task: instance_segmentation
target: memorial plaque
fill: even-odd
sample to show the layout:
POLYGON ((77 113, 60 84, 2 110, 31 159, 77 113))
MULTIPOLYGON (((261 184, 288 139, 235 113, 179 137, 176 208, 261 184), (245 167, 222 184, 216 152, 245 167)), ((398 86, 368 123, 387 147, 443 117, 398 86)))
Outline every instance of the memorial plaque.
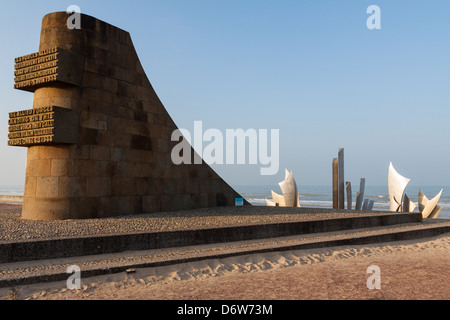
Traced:
POLYGON ((59 144, 72 144, 76 143, 78 123, 79 119, 79 112, 74 110, 60 107, 51 106, 14 112, 9 113, 9 123, 8 145, 13 146, 17 146, 28 147, 34 145, 59 144))
POLYGON ((62 83, 76 85, 81 85, 82 76, 83 58, 68 52, 60 48, 52 48, 24 56, 15 59, 14 88, 16 89, 34 92, 38 88, 51 83, 62 83))

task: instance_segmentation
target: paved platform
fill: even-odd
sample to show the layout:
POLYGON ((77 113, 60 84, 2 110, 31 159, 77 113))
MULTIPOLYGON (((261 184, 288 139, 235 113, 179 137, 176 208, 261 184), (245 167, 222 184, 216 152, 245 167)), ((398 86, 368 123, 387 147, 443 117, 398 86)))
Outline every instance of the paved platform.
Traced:
MULTIPOLYGON (((116 220, 112 219, 88 221, 36 222, 29 225, 22 225, 20 231, 0 242, 0 263, 14 262, 113 253, 135 250, 143 250, 189 246, 236 241, 241 241, 297 235, 315 233, 321 233, 380 226, 387 226, 418 222, 420 214, 362 213, 348 212, 312 214, 297 210, 282 214, 276 214, 279 210, 270 210, 255 207, 236 211, 228 208, 228 215, 212 215, 201 217, 195 216, 173 217, 166 222, 165 226, 158 229, 155 225, 168 217, 145 217, 122 219, 116 220), (116 228, 115 232, 107 231, 111 228, 99 229, 95 232, 88 228, 92 224, 105 223, 105 227, 112 223, 116 228), (38 236, 44 229, 44 224, 54 232, 53 236, 38 236), (257 216, 255 213, 263 211, 267 214, 257 216), (60 230, 65 230, 67 234, 59 235, 60 230), (146 228, 137 227, 137 222, 142 226, 146 228), (130 229, 129 223, 135 227, 130 229), (83 228, 76 229, 77 225, 83 228), (198 223, 199 218, 202 223, 198 223)), ((21 224, 26 221, 16 221, 21 224)))
POLYGON ((20 219, 20 210, 0 211, 0 288, 46 281, 57 281, 67 279, 67 266, 76 264, 82 269, 82 278, 123 271, 132 268, 154 267, 208 259, 216 259, 234 256, 276 251, 295 250, 377 243, 433 237, 450 232, 450 220, 436 219, 420 220, 420 214, 379 212, 359 212, 343 210, 336 211, 323 209, 293 208, 247 207, 209 209, 109 219, 60 221, 28 221, 20 219))
POLYGON ((63 281, 68 279, 67 266, 78 265, 82 271, 81 277, 85 278, 102 275, 124 272, 131 269, 157 267, 204 260, 224 258, 243 255, 258 254, 277 251, 297 250, 380 243, 393 241, 417 239, 434 237, 441 234, 450 233, 450 221, 433 220, 422 223, 411 223, 399 225, 365 228, 332 232, 318 233, 243 241, 239 241, 172 248, 163 248, 159 249, 130 251, 115 253, 55 259, 9 263, 0 264, 0 287, 8 287, 43 282, 63 281))

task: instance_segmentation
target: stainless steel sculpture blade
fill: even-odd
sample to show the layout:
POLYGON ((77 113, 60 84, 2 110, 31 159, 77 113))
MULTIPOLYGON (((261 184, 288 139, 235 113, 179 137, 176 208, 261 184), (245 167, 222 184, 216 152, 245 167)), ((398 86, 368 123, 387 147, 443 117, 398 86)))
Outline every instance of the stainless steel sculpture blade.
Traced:
POLYGON ((360 190, 357 194, 355 208, 355 210, 362 210, 363 200, 364 200, 365 188, 365 178, 361 178, 360 183, 360 190))
POLYGON ((441 207, 437 208, 438 207, 437 205, 443 192, 443 188, 434 198, 430 200, 425 196, 421 189, 419 191, 419 210, 422 214, 423 219, 424 218, 436 218, 439 214, 442 208, 441 207))
POLYGON ((345 209, 345 182, 344 177, 345 179, 344 170, 344 150, 345 149, 341 148, 338 153, 338 209, 345 209))
POLYGON ((286 170, 286 176, 285 180, 279 183, 279 185, 282 191, 284 199, 285 205, 285 206, 290 207, 296 207, 297 205, 297 200, 298 196, 297 189, 295 181, 293 177, 293 173, 286 170))
POLYGON ((279 185, 282 191, 283 195, 277 194, 272 189, 272 197, 273 201, 267 200, 266 201, 267 206, 271 206, 290 207, 300 207, 299 195, 296 183, 293 177, 292 171, 285 170, 285 180, 279 183, 279 185))
POLYGON ((441 212, 442 208, 443 207, 437 206, 435 208, 428 217, 430 219, 434 219, 438 217, 440 212, 441 212))
POLYGON ((394 168, 391 161, 389 168, 388 180, 388 184, 390 204, 390 211, 395 212, 400 212, 402 208, 402 201, 404 193, 406 187, 410 181, 410 179, 404 177, 399 174, 394 168))
POLYGON ((338 158, 334 158, 332 164, 332 186, 333 204, 333 209, 338 209, 338 158))
POLYGON ((405 193, 403 204, 403 212, 408 212, 410 213, 414 212, 414 211, 417 206, 414 202, 413 203, 405 193))
POLYGON ((363 211, 367 211, 369 206, 369 199, 365 199, 363 203, 362 209, 363 211))
POLYGON ((352 209, 352 193, 351 182, 346 182, 347 198, 347 209, 350 210, 352 209))
POLYGON ((278 194, 273 191, 272 190, 272 195, 273 201, 281 207, 285 207, 286 206, 284 196, 278 194))

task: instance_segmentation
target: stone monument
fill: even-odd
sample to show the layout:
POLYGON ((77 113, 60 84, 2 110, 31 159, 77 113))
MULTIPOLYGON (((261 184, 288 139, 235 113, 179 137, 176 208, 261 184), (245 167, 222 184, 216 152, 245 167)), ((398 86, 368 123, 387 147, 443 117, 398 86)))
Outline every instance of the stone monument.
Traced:
POLYGON ((47 14, 43 19, 38 52, 15 59, 15 81, 14 88, 34 93, 33 109, 9 113, 9 146, 28 147, 23 209, 22 218, 44 220, 94 218, 234 205, 234 200, 241 197, 205 163, 198 165, 174 165, 171 160, 171 149, 180 141, 171 141, 172 132, 178 128, 162 104, 149 81, 140 62, 128 32, 87 15, 81 14, 81 29, 68 29, 67 22, 69 15, 65 12, 47 14))

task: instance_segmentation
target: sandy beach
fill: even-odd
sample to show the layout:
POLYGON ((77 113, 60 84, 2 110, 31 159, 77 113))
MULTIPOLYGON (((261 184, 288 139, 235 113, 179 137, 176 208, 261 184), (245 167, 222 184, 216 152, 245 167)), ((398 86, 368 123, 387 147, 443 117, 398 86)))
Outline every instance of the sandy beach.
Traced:
POLYGON ((450 298, 450 236, 444 235, 434 238, 359 246, 280 252, 242 256, 181 264, 165 267, 137 269, 132 272, 82 279, 81 290, 68 290, 65 282, 48 283, 0 289, 0 299, 61 300, 331 300, 362 300, 371 299, 402 300, 406 299, 419 300, 446 300, 450 298), (371 275, 367 273, 368 266, 377 265, 381 272, 381 289, 368 290, 367 281, 371 275))

